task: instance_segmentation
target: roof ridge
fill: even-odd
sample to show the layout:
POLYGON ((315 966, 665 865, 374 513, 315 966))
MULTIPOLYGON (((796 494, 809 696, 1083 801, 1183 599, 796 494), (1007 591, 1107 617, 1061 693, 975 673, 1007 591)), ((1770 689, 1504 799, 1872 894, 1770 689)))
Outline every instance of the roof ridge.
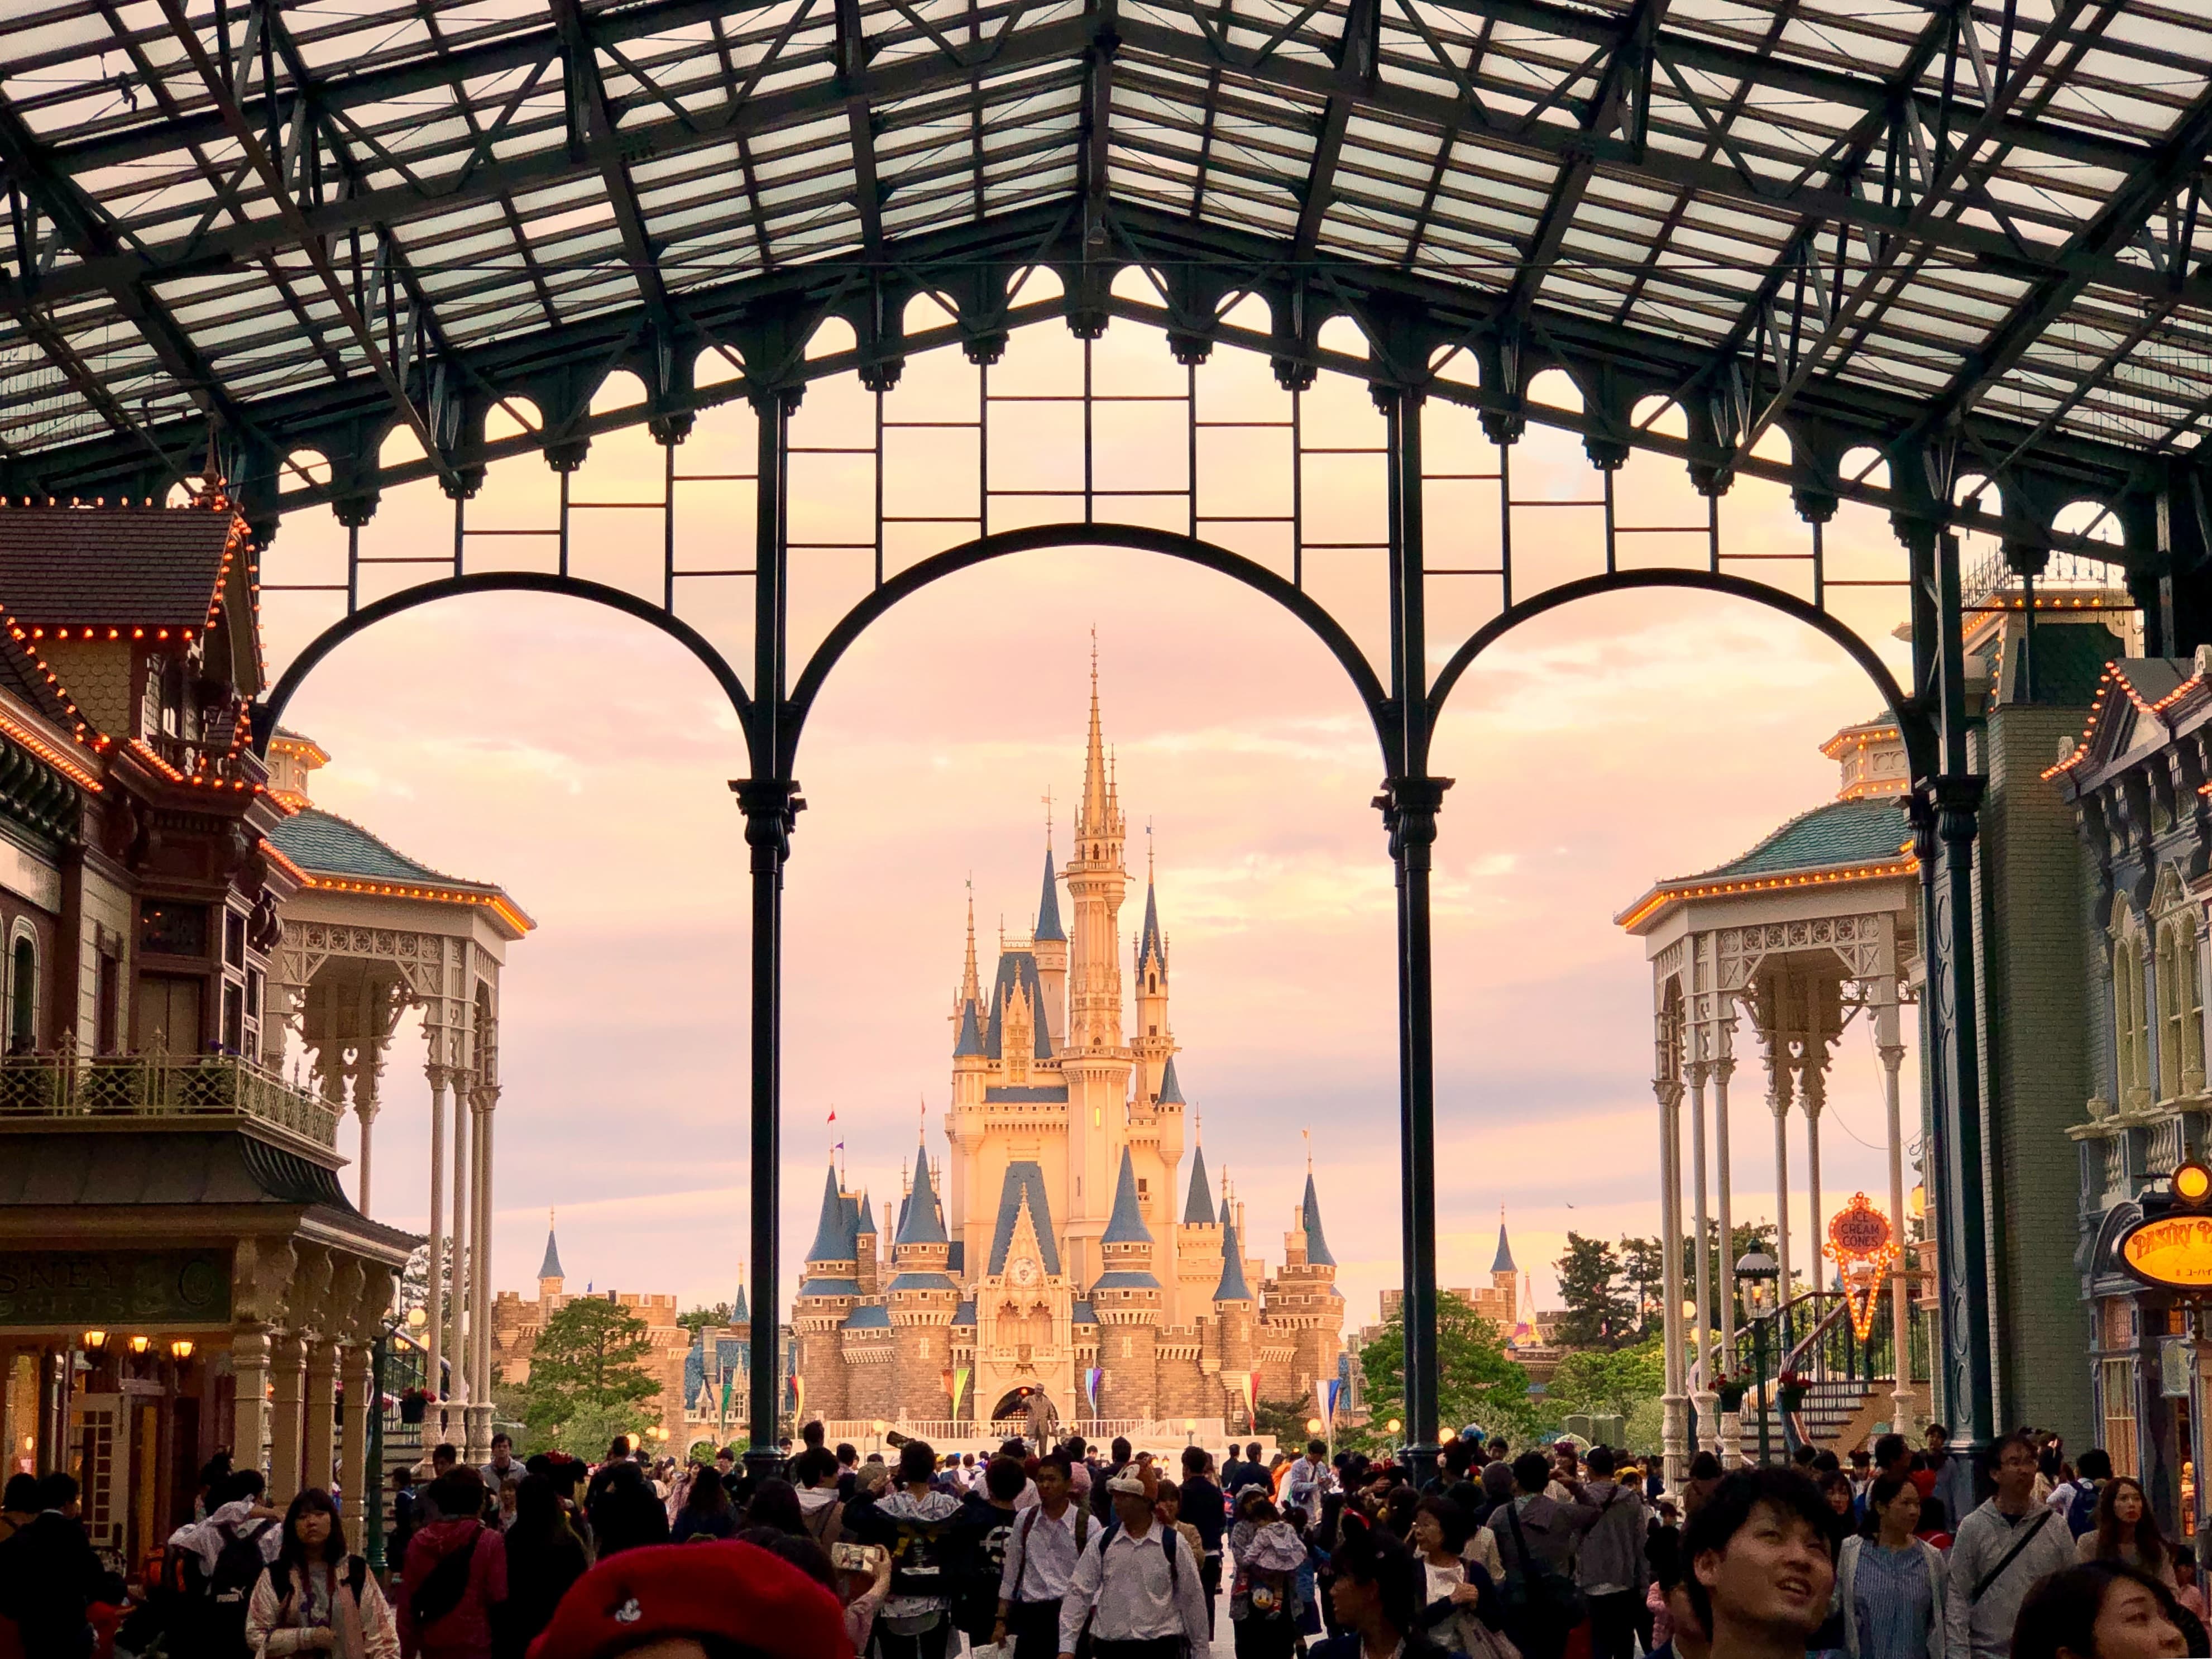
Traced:
POLYGON ((390 842, 358 822, 312 801, 290 816, 287 822, 303 820, 315 815, 336 822, 366 839, 399 862, 410 866, 423 875, 453 886, 476 889, 488 892, 503 891, 497 884, 451 874, 429 866, 392 845, 390 842))

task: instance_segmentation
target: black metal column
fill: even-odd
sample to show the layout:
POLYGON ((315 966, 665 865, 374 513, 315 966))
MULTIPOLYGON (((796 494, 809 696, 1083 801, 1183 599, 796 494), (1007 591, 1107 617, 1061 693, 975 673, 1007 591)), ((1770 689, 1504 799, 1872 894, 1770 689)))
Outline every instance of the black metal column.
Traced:
POLYGON ((753 775, 732 786, 745 817, 751 870, 750 1171, 751 1249, 748 1470, 757 1478, 778 1472, 777 1437, 782 1379, 779 1344, 781 946, 783 875, 795 815, 805 807, 788 771, 783 727, 787 520, 787 422, 797 393, 770 391, 753 398, 758 424, 755 567, 756 592, 753 700, 748 735, 753 775))
POLYGON ((1433 1000, 1430 893, 1431 855, 1443 793, 1452 781, 1425 775, 1430 732, 1425 633, 1420 391, 1377 386, 1375 398, 1385 417, 1389 495, 1392 678, 1398 768, 1375 803, 1384 815, 1395 871, 1399 955, 1405 1456, 1417 1485, 1432 1473, 1439 1443, 1440 1380, 1434 1170, 1433 1000))
POLYGON ((1910 552, 1916 700, 1935 725, 1936 772, 1917 779, 1911 806, 1922 879, 1922 916, 1928 981, 1923 996, 1923 1063, 1930 1105, 1929 1169, 1939 1252, 1939 1316, 1944 1399, 1955 1447, 1972 1455, 1996 1434, 1984 1122, 1978 1034, 1978 933, 1973 880, 1978 811, 1986 780, 1972 773, 1964 682, 1963 611, 1957 538, 1929 519, 1900 517, 1894 522, 1910 552))

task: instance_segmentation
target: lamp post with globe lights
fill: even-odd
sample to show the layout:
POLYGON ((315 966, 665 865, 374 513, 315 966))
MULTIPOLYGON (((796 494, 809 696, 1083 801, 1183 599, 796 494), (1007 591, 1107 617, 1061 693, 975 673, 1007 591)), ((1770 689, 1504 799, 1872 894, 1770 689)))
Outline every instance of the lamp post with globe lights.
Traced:
POLYGON ((1735 1276, 1742 1282, 1753 1347, 1753 1372, 1758 1395, 1759 1460, 1762 1464, 1771 1462, 1765 1349, 1768 1328, 1773 1317, 1779 1269, 1775 1259, 1756 1247, 1739 1258, 1735 1265, 1735 1276))

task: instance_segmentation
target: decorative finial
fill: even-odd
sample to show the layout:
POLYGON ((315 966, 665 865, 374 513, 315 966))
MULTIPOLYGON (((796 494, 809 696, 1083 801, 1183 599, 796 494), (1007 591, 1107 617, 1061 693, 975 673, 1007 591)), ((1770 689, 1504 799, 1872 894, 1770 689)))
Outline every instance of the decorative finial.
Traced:
POLYGON ((1152 818, 1148 816, 1145 824, 1147 854, 1147 872, 1148 886, 1152 882, 1154 872, 1154 855, 1153 825, 1152 818))
POLYGON ((1054 796, 1050 785, 1041 799, 1047 808, 1046 821, 1048 851, 1051 850, 1053 844, 1053 811, 1054 796))
POLYGON ((1304 1142, 1307 1170, 1310 1176, 1313 1171, 1313 1158, 1311 1146, 1310 1130, 1309 1127, 1301 1132, 1304 1142))

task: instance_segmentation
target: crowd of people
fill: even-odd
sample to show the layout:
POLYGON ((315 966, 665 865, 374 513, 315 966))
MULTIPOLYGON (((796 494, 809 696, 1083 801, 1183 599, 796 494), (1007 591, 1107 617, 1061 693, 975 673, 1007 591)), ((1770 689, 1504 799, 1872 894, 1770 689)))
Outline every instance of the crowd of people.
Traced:
POLYGON ((556 1451, 518 1460, 502 1435, 486 1465, 469 1467, 448 1444, 393 1476, 385 1573, 351 1548, 337 1496, 312 1486, 274 1509, 259 1472, 219 1459, 204 1470, 194 1520, 170 1537, 157 1579, 131 1595, 86 1538, 70 1475, 13 1476, 0 1499, 0 1657, 228 1659, 327 1654, 343 1659, 1194 1659, 1218 1652, 1224 1622, 1237 1659, 2212 1659, 2191 1547, 2163 1537, 2147 1492, 2094 1449, 2070 1465, 2055 1439, 2016 1433, 1970 1464, 1936 1427, 1918 1449, 1891 1433, 1849 1461, 1801 1448, 1792 1466, 1729 1470, 1701 1452, 1673 1495, 1653 1463, 1568 1442, 1520 1450, 1469 1429, 1418 1488, 1397 1464, 1312 1444, 1264 1461, 1258 1443, 1159 1460, 1118 1439, 1102 1454, 1079 1438, 948 1458, 911 1439, 865 1457, 810 1426, 771 1469, 749 1468, 729 1449, 689 1465, 649 1464, 621 1439, 596 1466, 556 1451))

